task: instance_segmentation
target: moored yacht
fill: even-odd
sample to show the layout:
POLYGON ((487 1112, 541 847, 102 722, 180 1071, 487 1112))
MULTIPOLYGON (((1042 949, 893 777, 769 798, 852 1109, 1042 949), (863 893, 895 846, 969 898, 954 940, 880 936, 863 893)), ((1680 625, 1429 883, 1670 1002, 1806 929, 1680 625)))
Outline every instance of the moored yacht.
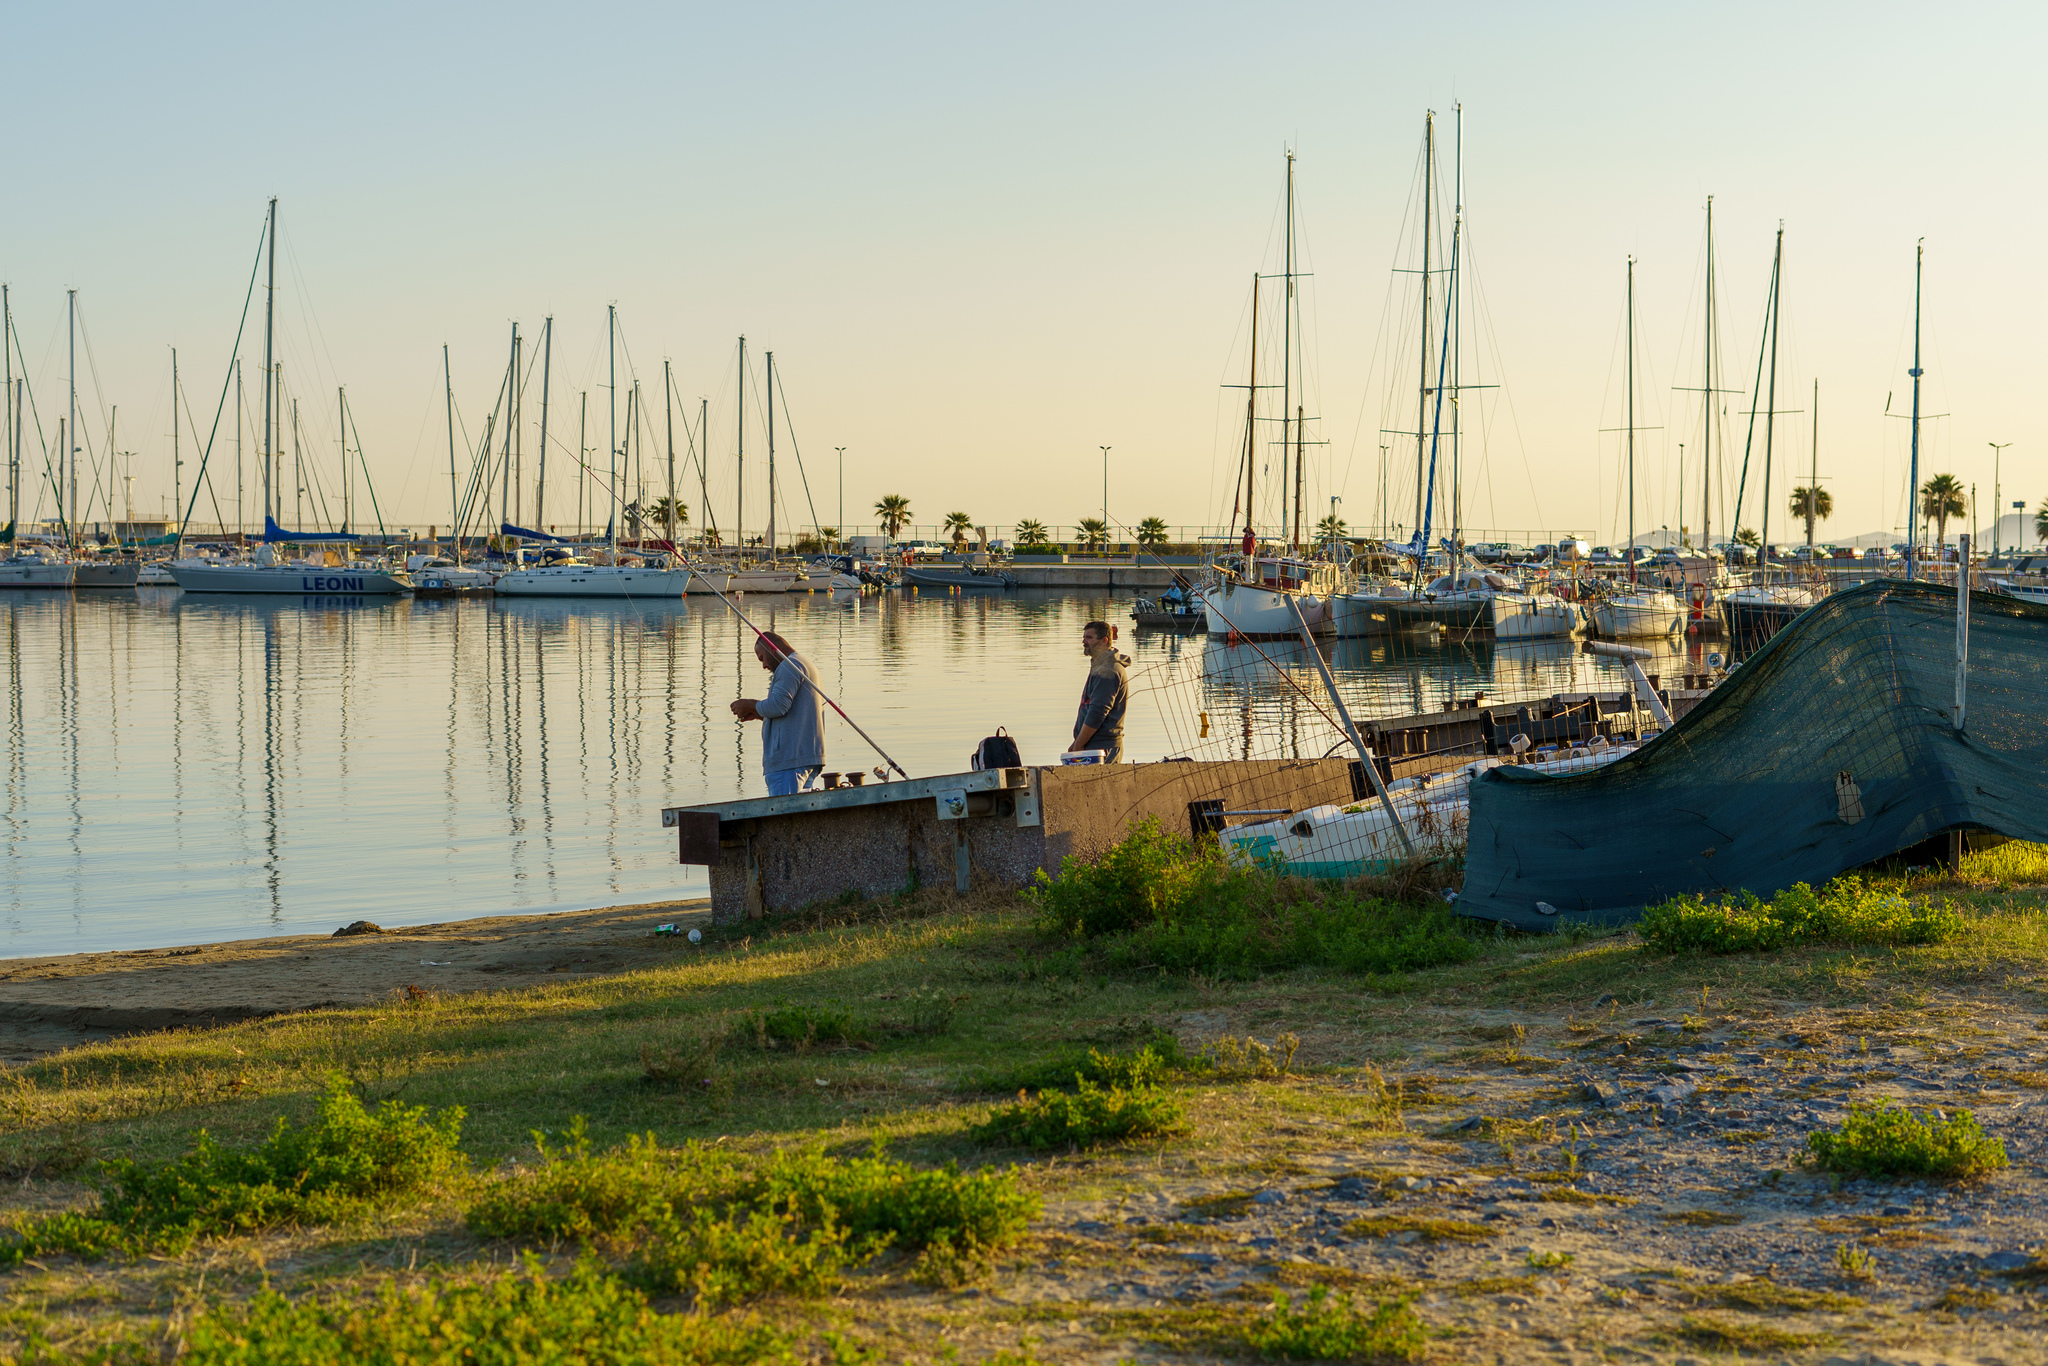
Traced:
POLYGON ((1805 587, 1789 584, 1762 585, 1752 584, 1732 589, 1721 595, 1719 604, 1725 628, 1732 642, 1753 646, 1767 640, 1817 601, 1814 591, 1805 587))
POLYGON ((1298 635, 1304 622, 1313 632, 1328 633, 1333 627, 1329 603, 1344 588, 1342 570, 1334 564, 1279 556, 1236 559, 1219 566, 1215 580, 1195 593, 1209 633, 1254 636, 1298 635))
POLYGON ((1684 627, 1686 611, 1684 604, 1670 591, 1634 584, 1603 596, 1590 605, 1588 614, 1592 628, 1599 635, 1613 637, 1669 636, 1680 633, 1684 627))

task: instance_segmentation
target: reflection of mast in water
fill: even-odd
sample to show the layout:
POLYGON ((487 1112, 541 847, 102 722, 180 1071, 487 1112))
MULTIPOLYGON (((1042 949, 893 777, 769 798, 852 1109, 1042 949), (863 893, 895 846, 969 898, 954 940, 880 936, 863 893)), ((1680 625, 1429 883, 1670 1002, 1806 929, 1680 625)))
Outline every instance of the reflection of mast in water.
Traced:
POLYGON ((263 634, 264 810, 263 864, 273 923, 282 921, 281 825, 282 821, 282 719, 279 713, 283 661, 277 638, 280 614, 274 611, 258 613, 263 634))

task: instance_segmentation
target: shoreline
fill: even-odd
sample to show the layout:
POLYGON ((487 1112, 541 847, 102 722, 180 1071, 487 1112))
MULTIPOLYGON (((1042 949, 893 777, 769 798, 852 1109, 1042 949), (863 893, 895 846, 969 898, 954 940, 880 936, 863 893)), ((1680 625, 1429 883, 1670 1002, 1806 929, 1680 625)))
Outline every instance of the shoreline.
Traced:
POLYGON ((29 1062, 68 1047, 125 1035, 222 1024, 320 1008, 361 1006, 413 987, 440 994, 459 994, 616 974, 656 964, 679 939, 656 939, 651 931, 660 923, 710 924, 708 896, 610 907, 454 920, 343 937, 326 934, 283 935, 163 948, 74 953, 0 960, 0 1065, 29 1062))

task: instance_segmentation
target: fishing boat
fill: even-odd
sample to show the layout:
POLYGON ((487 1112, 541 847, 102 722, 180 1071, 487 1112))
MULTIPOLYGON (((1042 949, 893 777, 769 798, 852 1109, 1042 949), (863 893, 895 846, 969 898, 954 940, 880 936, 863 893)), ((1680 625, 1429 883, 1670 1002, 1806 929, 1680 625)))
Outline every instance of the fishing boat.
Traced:
MULTIPOLYGON (((1408 854, 1389 806, 1420 854, 1463 846, 1469 821, 1471 781, 1483 772, 1515 761, 1487 757, 1451 771, 1401 779, 1388 785, 1386 803, 1370 800, 1348 805, 1320 805, 1272 819, 1228 828, 1222 836, 1232 862, 1270 868, 1289 875, 1326 879, 1348 878, 1384 871, 1408 854)), ((1580 773, 1602 768, 1635 751, 1635 745, 1602 742, 1517 766, 1529 771, 1549 775, 1580 773)))

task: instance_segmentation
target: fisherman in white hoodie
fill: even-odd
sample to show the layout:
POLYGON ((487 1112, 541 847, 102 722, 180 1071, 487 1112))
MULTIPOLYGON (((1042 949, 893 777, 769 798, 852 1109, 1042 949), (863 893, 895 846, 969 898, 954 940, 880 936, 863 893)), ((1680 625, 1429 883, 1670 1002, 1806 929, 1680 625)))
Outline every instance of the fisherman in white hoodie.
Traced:
POLYGON ((769 796, 784 796, 808 789, 823 769, 825 754, 822 733, 822 701, 812 682, 813 668, 776 632, 760 633, 755 645, 756 659, 774 675, 766 697, 759 699, 740 698, 729 705, 740 721, 762 721, 762 764, 769 796))

